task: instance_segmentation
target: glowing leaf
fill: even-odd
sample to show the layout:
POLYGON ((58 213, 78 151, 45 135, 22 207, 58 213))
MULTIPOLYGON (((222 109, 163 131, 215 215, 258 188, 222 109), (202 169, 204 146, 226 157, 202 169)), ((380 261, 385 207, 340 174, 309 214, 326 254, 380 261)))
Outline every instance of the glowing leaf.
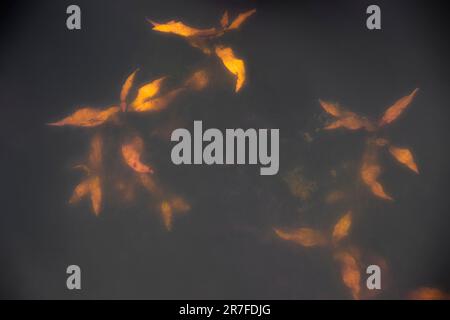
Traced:
POLYGON ((75 189, 68 203, 75 203, 82 199, 85 196, 89 194, 92 206, 93 211, 97 216, 100 212, 101 208, 102 192, 100 183, 100 179, 98 176, 94 176, 85 180, 78 185, 75 189))
POLYGON ((353 113, 349 112, 344 116, 344 117, 339 120, 342 126, 348 129, 353 130, 357 130, 361 128, 364 128, 368 130, 372 130, 371 126, 369 122, 363 118, 360 117, 353 113))
POLYGON ((230 30, 238 29, 243 22, 252 15, 256 12, 256 9, 253 9, 246 12, 239 14, 233 21, 227 29, 230 30))
POLYGON ((352 295, 354 299, 359 299, 361 290, 360 284, 361 278, 359 268, 359 264, 357 259, 354 254, 348 251, 341 251, 335 254, 335 259, 340 263, 341 269, 341 273, 342 279, 344 283, 351 291, 352 295))
POLYGON ((125 161, 128 165, 131 168, 135 171, 141 173, 153 173, 153 169, 146 165, 141 162, 141 155, 143 147, 143 142, 141 138, 136 136, 129 143, 123 144, 121 149, 122 151, 122 155, 125 161))
POLYGON ((395 102, 392 106, 388 108, 382 117, 379 123, 379 126, 383 126, 392 122, 398 118, 403 111, 407 108, 414 98, 419 89, 417 87, 412 93, 402 98, 395 102))
POLYGON ((238 92, 241 88, 244 83, 246 75, 245 74, 245 65, 243 60, 236 58, 231 48, 218 46, 215 50, 216 54, 222 61, 225 66, 230 72, 236 76, 236 82, 235 91, 238 92))
POLYGON ((136 70, 131 74, 130 74, 124 83, 121 90, 120 97, 121 105, 120 103, 121 109, 124 113, 125 112, 127 107, 126 99, 130 90, 133 85, 135 76, 138 70, 136 70))
POLYGON ((339 106, 336 104, 329 102, 321 100, 319 100, 319 102, 321 106, 326 112, 335 117, 340 117, 342 114, 342 112, 339 106))
POLYGON ((185 37, 212 36, 218 32, 215 28, 203 29, 199 29, 191 27, 187 25, 182 22, 173 20, 166 23, 158 23, 153 21, 149 21, 153 26, 153 30, 166 33, 170 33, 185 37))
POLYGON ((102 194, 102 192, 100 184, 100 179, 97 175, 96 177, 90 179, 90 191, 92 207, 95 214, 97 215, 100 213, 102 194))
POLYGON ((320 232, 313 229, 307 228, 302 228, 290 231, 287 231, 275 228, 274 230, 278 237, 284 240, 291 241, 302 246, 307 247, 322 246, 327 243, 326 237, 320 232))
POLYGON ((412 292, 408 294, 408 298, 412 300, 450 300, 450 294, 448 294, 436 288, 423 287, 418 289, 417 289, 412 292))
POLYGON ((381 172, 380 166, 376 163, 364 162, 361 168, 360 173, 361 177, 363 181, 371 190, 374 195, 383 199, 390 200, 394 200, 390 196, 386 194, 382 186, 377 180, 381 172))
POLYGON ((71 115, 59 121, 53 123, 49 123, 49 125, 56 126, 63 126, 68 125, 75 126, 88 127, 92 127, 100 125, 104 123, 111 116, 116 113, 120 110, 118 106, 113 106, 103 110, 88 107, 80 109, 71 115))
POLYGON ((417 173, 419 173, 418 168, 415 162, 412 154, 409 149, 404 148, 400 148, 392 146, 389 146, 389 151, 397 161, 403 164, 413 171, 417 173))
POLYGON ((181 92, 185 90, 184 88, 178 88, 173 90, 162 96, 156 98, 150 99, 138 105, 133 106, 133 111, 142 112, 150 111, 157 112, 155 111, 160 111, 168 106, 170 102, 172 102, 181 92))
POLYGON ((342 127, 352 130, 357 130, 363 128, 369 131, 373 131, 375 128, 373 124, 365 118, 357 115, 357 114, 350 111, 346 110, 334 103, 321 100, 319 100, 321 107, 328 113, 338 119, 327 125, 324 129, 330 130, 336 129, 342 127))
POLYGON ((75 203, 82 199, 83 197, 89 193, 90 189, 90 183, 88 179, 83 181, 75 187, 74 191, 69 201, 70 204, 75 203))
POLYGON ((138 89, 138 92, 136 97, 132 104, 133 108, 137 108, 148 100, 155 96, 159 91, 162 83, 165 78, 166 77, 162 77, 158 79, 157 79, 142 86, 138 89))
POLYGON ((332 236, 333 242, 336 243, 344 238, 348 235, 352 222, 352 216, 351 211, 349 211, 342 217, 339 220, 333 229, 332 236))

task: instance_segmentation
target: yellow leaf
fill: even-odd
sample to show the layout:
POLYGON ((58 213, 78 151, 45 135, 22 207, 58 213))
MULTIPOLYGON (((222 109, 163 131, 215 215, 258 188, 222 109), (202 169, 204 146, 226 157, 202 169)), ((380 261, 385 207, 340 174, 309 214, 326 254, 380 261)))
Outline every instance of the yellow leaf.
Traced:
POLYGON ((379 123, 380 127, 390 123, 397 119, 406 108, 407 108, 414 98, 419 89, 417 87, 412 93, 402 98, 395 102, 392 106, 388 108, 382 117, 379 123))
POLYGON ((124 83, 121 90, 120 97, 121 105, 121 109, 124 113, 126 111, 127 103, 126 104, 126 99, 130 90, 133 85, 135 76, 138 70, 136 70, 131 74, 130 74, 124 83))
POLYGON ((137 172, 142 173, 153 173, 153 169, 147 165, 143 164, 140 160, 143 147, 143 142, 140 137, 136 136, 129 142, 122 145, 121 149, 123 157, 128 166, 137 172))
POLYGON ((199 29, 191 27, 187 25, 182 22, 173 20, 165 23, 158 23, 150 20, 149 22, 153 25, 153 30, 165 33, 171 33, 179 36, 186 37, 212 36, 218 32, 215 28, 203 29, 199 29))
POLYGON ((252 9, 252 10, 247 11, 238 15, 233 21, 227 29, 230 30, 234 30, 239 28, 244 21, 256 12, 256 9, 252 9))
POLYGON ((284 240, 291 241, 302 246, 307 247, 322 246, 326 245, 327 241, 325 236, 320 232, 316 230, 308 228, 300 228, 295 230, 289 231, 279 229, 275 228, 274 230, 278 237, 284 240))
POLYGON ((113 106, 103 110, 88 107, 80 109, 71 115, 59 121, 53 123, 49 123, 49 125, 56 126, 63 126, 68 125, 75 126, 88 127, 92 127, 100 125, 104 123, 111 116, 116 113, 120 110, 118 106, 113 106))
POLYGON ((150 99, 140 104, 133 107, 133 111, 140 112, 152 111, 155 112, 160 111, 166 108, 179 94, 185 90, 185 88, 176 88, 178 89, 174 89, 166 94, 157 98, 150 99))
POLYGON ((232 49, 227 47, 217 46, 215 49, 216 54, 222 61, 225 67, 234 75, 235 75, 236 79, 235 91, 238 92, 241 88, 245 81, 246 76, 245 67, 244 61, 235 57, 234 53, 232 49))
POLYGON ((157 94, 159 93, 162 83, 165 78, 166 77, 161 77, 142 86, 138 89, 138 92, 136 97, 132 104, 133 108, 141 105, 148 100, 152 98, 157 94))
POLYGON ((389 146, 389 151, 397 161, 403 164, 409 168, 411 170, 417 173, 419 173, 419 171, 412 154, 410 150, 406 148, 400 148, 392 146, 389 146))
POLYGON ((350 230, 352 222, 352 216, 351 211, 348 211, 344 216, 340 218, 336 225, 334 226, 332 234, 332 239, 335 244, 347 236, 350 230))

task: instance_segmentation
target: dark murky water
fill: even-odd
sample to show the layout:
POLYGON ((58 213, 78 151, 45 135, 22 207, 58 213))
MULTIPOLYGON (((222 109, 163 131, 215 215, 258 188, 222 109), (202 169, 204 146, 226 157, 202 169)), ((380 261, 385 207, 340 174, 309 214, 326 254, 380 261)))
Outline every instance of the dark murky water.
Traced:
MULTIPOLYGON (((389 285, 379 297, 402 298, 415 287, 430 286, 450 291, 448 244, 450 222, 447 191, 449 187, 447 45, 442 42, 443 14, 438 7, 425 7, 425 1, 378 1, 382 9, 383 31, 369 32, 365 27, 365 9, 370 2, 341 1, 330 5, 311 0, 303 5, 265 1, 77 1, 82 10, 82 31, 70 32, 65 27, 65 9, 70 2, 42 2, 38 5, 15 4, 2 21, 2 50, 0 59, 2 168, 2 201, 0 219, 0 295, 5 298, 143 298, 306 299, 350 298, 329 249, 307 249, 275 238, 272 227, 298 227, 306 225, 328 230, 347 208, 354 210, 354 224, 349 240, 364 252, 384 257, 389 265, 389 285), (122 81, 130 71, 139 66, 142 82, 167 74, 179 79, 201 66, 207 66, 220 81, 207 90, 182 97, 160 114, 129 117, 128 122, 146 141, 146 157, 156 166, 161 182, 190 201, 193 210, 175 218, 173 232, 166 232, 159 216, 142 194, 134 205, 121 205, 114 195, 106 194, 101 217, 92 216, 87 200, 73 207, 66 204, 75 185, 80 181, 80 173, 69 169, 86 155, 91 129, 48 127, 44 124, 69 114, 79 105, 107 106, 116 101, 122 81), (170 159, 171 144, 154 135, 155 130, 173 122, 191 129, 194 120, 202 120, 205 128, 280 128, 280 173, 275 176, 259 176, 259 166, 174 166, 170 159), (373 197, 356 177, 367 135, 362 132, 336 131, 314 131, 325 124, 318 98, 335 100, 355 112, 378 118, 389 105, 418 86, 421 90, 408 110, 384 132, 394 144, 412 149, 421 173, 416 176, 384 154, 380 160, 384 170, 380 180, 396 201, 389 203, 373 197), (234 13, 256 6, 258 12, 238 31, 222 38, 246 61, 248 80, 241 93, 234 95, 232 80, 219 64, 179 38, 153 32, 144 19, 182 19, 193 25, 208 26, 216 22, 226 8, 234 13), (314 187, 308 199, 293 197, 284 178, 296 168, 314 187), (66 266, 77 263, 82 269, 82 291, 76 294, 65 289, 66 266), (350 198, 340 205, 326 205, 322 199, 332 190, 345 190, 350 198), (313 141, 304 140, 307 132, 313 141), (329 171, 338 171, 335 179, 329 171)), ((104 128, 112 142, 118 132, 104 128)), ((110 151, 108 161, 114 161, 120 154, 110 151)))

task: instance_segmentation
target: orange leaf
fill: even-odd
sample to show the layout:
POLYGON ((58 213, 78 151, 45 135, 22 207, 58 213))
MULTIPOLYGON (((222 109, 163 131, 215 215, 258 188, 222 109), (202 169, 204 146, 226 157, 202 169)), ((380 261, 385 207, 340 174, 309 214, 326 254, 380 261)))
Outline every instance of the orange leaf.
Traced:
POLYGON ((235 75, 236 81, 235 91, 238 92, 241 88, 245 81, 246 76, 245 67, 244 61, 235 57, 232 49, 227 47, 217 46, 215 49, 216 54, 222 61, 224 65, 231 73, 235 75))
POLYGON ((233 30, 238 29, 243 22, 252 15, 256 12, 256 9, 252 9, 252 10, 247 11, 238 15, 233 21, 227 29, 229 30, 233 30))
POLYGON ((121 148, 123 157, 128 166, 137 172, 142 173, 153 173, 153 169, 146 165, 141 162, 141 155, 143 147, 143 142, 141 138, 136 136, 129 143, 123 144, 121 148))
POLYGON ((403 164, 409 168, 411 170, 417 173, 419 173, 418 168, 415 162, 412 154, 410 150, 405 148, 400 148, 392 146, 389 146, 389 151, 397 161, 403 164))
POLYGON ((359 268, 359 264, 356 256, 352 253, 348 251, 341 251, 335 254, 335 259, 340 263, 341 269, 341 273, 342 279, 345 285, 351 290, 353 298, 357 300, 360 298, 361 289, 360 284, 361 278, 359 268))
POLYGON ((215 28, 203 29, 199 29, 191 27, 187 25, 182 22, 173 20, 165 23, 159 23, 149 20, 149 21, 153 26, 153 30, 165 33, 171 33, 179 36, 186 37, 210 36, 216 35, 217 31, 215 28))
POLYGON ((345 215, 341 217, 335 226, 334 226, 332 234, 332 239, 335 244, 347 236, 350 230, 352 222, 352 215, 351 211, 348 211, 345 215))
POLYGON ((69 203, 75 203, 82 199, 85 195, 89 194, 90 196, 92 207, 94 214, 98 216, 100 212, 101 208, 102 192, 101 188, 100 179, 98 176, 94 176, 85 180, 78 185, 77 186, 74 191, 71 198, 70 197, 69 203))
POLYGON ((278 237, 284 240, 291 241, 302 246, 307 247, 322 246, 326 245, 327 241, 324 235, 320 232, 313 229, 307 228, 301 228, 291 231, 287 231, 275 228, 274 230, 278 237))
POLYGON ((436 288, 423 287, 418 289, 417 289, 408 294, 408 298, 412 300, 450 300, 450 295, 436 288))
POLYGON ((390 123, 397 119, 403 111, 407 108, 414 98, 419 89, 417 87, 412 93, 404 97, 403 97, 397 101, 390 107, 386 110, 379 123, 380 127, 390 123))
POLYGON ((120 110, 118 106, 113 106, 103 110, 98 109, 90 108, 89 107, 80 109, 71 115, 59 121, 53 123, 49 123, 48 125, 57 126, 63 126, 68 125, 75 126, 88 127, 92 127, 100 125, 104 123, 111 116, 116 113, 120 110))
POLYGON ((70 204, 75 203, 82 199, 83 197, 89 193, 90 189, 90 183, 89 179, 83 181, 75 187, 74 191, 69 201, 70 204))
POLYGON ((364 161, 361 167, 360 174, 363 181, 371 190, 374 195, 383 199, 390 200, 394 200, 390 196, 386 194, 384 190, 382 185, 377 181, 378 178, 381 173, 381 167, 377 164, 373 162, 368 161, 364 161))
POLYGON ((137 107, 141 105, 148 100, 154 97, 160 90, 160 88, 165 77, 161 77, 142 86, 138 89, 138 92, 136 97, 132 104, 133 107, 137 107))
POLYGON ((97 175, 97 177, 92 178, 90 184, 90 191, 92 207, 95 214, 98 215, 100 212, 101 206, 102 192, 100 183, 100 179, 97 175))
POLYGON ((133 85, 135 76, 138 70, 135 70, 133 73, 128 76, 122 87, 120 95, 121 107, 122 112, 125 112, 127 106, 126 99, 130 90, 133 85))
POLYGON ((318 99, 321 106, 326 112, 335 117, 339 117, 342 116, 342 112, 339 106, 336 104, 318 99))
POLYGON ((147 101, 133 107, 133 111, 139 112, 154 111, 152 112, 160 111, 167 107, 169 104, 171 102, 182 92, 186 89, 184 88, 177 88, 160 97, 147 100, 147 101))

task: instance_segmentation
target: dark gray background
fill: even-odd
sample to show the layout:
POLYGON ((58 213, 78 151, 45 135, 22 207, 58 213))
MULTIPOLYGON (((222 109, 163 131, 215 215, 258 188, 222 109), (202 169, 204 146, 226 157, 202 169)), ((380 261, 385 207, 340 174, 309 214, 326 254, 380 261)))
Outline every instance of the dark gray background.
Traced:
MULTIPOLYGON (((388 129, 388 135, 395 143, 412 148, 421 171, 418 177, 385 157, 382 182, 397 201, 387 204, 361 191, 352 203, 357 215, 351 241, 362 249, 387 258, 391 283, 382 298, 403 298, 408 291, 423 285, 450 291, 448 248, 450 220, 448 201, 449 179, 448 42, 443 1, 375 1, 382 9, 382 31, 367 31, 365 9, 372 1, 199 1, 74 1, 18 2, 2 9, 1 28, 0 79, 1 133, 0 294, 1 298, 130 298, 321 299, 350 297, 328 250, 309 250, 277 240, 270 229, 274 226, 299 226, 307 224, 328 229, 344 209, 323 206, 320 201, 329 189, 328 170, 347 162, 355 171, 364 147, 364 134, 341 131, 314 133, 314 129, 324 124, 318 98, 333 99, 366 116, 378 117, 388 105, 418 86, 422 90, 404 116, 388 129), (66 202, 82 175, 69 169, 85 155, 91 130, 48 127, 43 124, 71 113, 78 105, 106 106, 116 101, 122 80, 136 67, 140 67, 140 82, 167 74, 180 78, 202 65, 209 65, 222 82, 202 93, 184 96, 162 114, 137 117, 130 120, 146 140, 148 155, 165 185, 188 198, 194 208, 187 214, 176 217, 172 233, 165 232, 157 213, 150 210, 143 198, 134 206, 118 206, 111 195, 106 195, 104 212, 97 218, 92 215, 87 201, 71 208, 66 202), (191 128, 193 120, 203 120, 204 127, 231 128, 280 128, 280 173, 275 176, 260 176, 257 166, 173 166, 170 160, 170 143, 154 137, 150 132, 174 118, 191 128), (240 30, 223 38, 247 64, 248 81, 240 94, 233 94, 231 79, 215 60, 188 46, 181 38, 154 33, 144 19, 182 19, 193 26, 209 26, 216 23, 225 9, 234 14, 252 8, 258 11, 240 30), (307 204, 293 197, 282 177, 295 167, 302 167, 306 176, 317 183, 318 190, 307 204), (65 288, 65 268, 72 263, 82 267, 82 291, 72 293, 65 288), (82 8, 82 31, 67 31, 65 8, 74 2, 82 8), (303 132, 313 133, 313 143, 304 142, 303 132)), ((349 187, 356 183, 351 177, 341 182, 349 187)))

